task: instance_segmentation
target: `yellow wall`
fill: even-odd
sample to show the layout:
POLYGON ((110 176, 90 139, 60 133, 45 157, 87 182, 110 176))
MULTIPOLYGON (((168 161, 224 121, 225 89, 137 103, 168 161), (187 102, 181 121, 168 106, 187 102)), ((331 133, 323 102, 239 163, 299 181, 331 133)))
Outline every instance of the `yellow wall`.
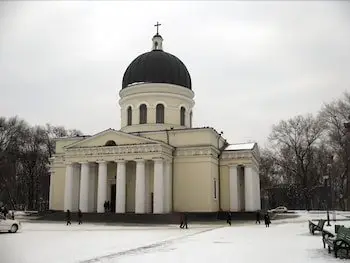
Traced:
MULTIPOLYGON (((148 132, 140 133, 140 136, 155 140, 162 141, 176 147, 197 146, 211 145, 217 148, 218 144, 218 135, 213 129, 209 128, 204 128, 200 129, 175 130, 164 131, 148 132)), ((220 147, 223 145, 224 140, 221 136, 220 147)))
POLYGON ((224 211, 229 211, 230 206, 229 199, 229 168, 230 167, 221 165, 220 168, 220 178, 221 180, 220 187, 221 209, 224 211))
POLYGON ((53 197, 52 208, 54 210, 63 210, 64 208, 64 198, 65 178, 65 167, 57 167, 59 168, 55 168, 55 172, 53 176, 53 192, 52 199, 53 197))
POLYGON ((216 206, 217 202, 213 196, 213 176, 218 176, 213 173, 211 161, 212 158, 208 157, 197 158, 195 157, 189 157, 185 158, 181 157, 179 158, 175 158, 174 162, 173 185, 174 192, 173 197, 173 205, 174 211, 204 212, 212 212, 217 211, 216 206))
POLYGON ((134 162, 128 162, 126 166, 126 212, 134 212, 135 210, 135 201, 136 173, 136 163, 134 162))

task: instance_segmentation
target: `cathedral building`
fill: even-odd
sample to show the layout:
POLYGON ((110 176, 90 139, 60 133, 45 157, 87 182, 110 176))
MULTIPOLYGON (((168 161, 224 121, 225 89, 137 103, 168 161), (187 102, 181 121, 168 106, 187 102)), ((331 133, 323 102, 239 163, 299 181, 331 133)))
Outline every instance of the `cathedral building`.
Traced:
POLYGON ((182 61, 175 56, 163 50, 163 38, 158 33, 152 37, 152 50, 140 55, 132 61, 125 71, 119 95, 120 114, 121 118, 120 130, 108 129, 94 135, 60 138, 56 140, 56 152, 51 161, 50 210, 64 210, 103 213, 105 209, 104 204, 109 201, 112 213, 148 213, 161 214, 177 212, 209 212, 228 211, 235 212, 260 210, 259 150, 256 143, 229 144, 213 127, 193 127, 192 122, 195 103, 190 74, 182 61))

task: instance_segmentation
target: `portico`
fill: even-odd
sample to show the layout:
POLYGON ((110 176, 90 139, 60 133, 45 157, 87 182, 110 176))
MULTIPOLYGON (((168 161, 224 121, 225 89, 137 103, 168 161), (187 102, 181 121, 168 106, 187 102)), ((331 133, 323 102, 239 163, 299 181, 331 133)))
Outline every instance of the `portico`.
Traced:
POLYGON ((171 193, 172 187, 172 179, 171 168, 172 160, 169 155, 171 154, 172 146, 160 144, 123 145, 115 146, 91 147, 77 147, 67 148, 65 156, 61 156, 65 167, 64 210, 76 211, 79 209, 83 212, 96 212, 101 213, 105 212, 104 203, 108 200, 113 206, 112 210, 118 213, 134 212, 139 214, 148 213, 160 214, 170 212, 172 205, 171 193))
POLYGON ((68 209, 72 211, 79 209, 83 212, 96 212, 101 213, 105 212, 104 203, 106 200, 115 205, 113 210, 117 213, 134 212, 140 214, 152 212, 156 214, 160 214, 169 212, 171 205, 171 160, 159 159, 154 160, 136 159, 135 161, 117 160, 113 162, 109 161, 84 162, 76 163, 66 163, 66 176, 64 210, 68 209), (114 180, 108 180, 108 168, 115 173, 114 180), (131 200, 134 200, 134 204, 127 203, 127 187, 129 187, 129 193, 131 200), (115 185, 116 189, 114 200, 109 189, 115 185), (136 162, 136 176, 133 176, 132 162, 136 162), (148 171, 146 171, 146 162, 154 167, 147 165, 148 171), (127 176, 134 177, 127 180, 127 176), (75 192, 79 188, 79 195, 75 192), (134 186, 134 189, 130 189, 130 186, 134 186), (153 185, 149 185, 153 180, 153 185), (94 169, 97 165, 98 169, 94 169), (154 173, 150 173, 153 169, 154 173), (134 182, 130 182, 134 178, 134 182), (134 197, 130 196, 133 193, 134 197))

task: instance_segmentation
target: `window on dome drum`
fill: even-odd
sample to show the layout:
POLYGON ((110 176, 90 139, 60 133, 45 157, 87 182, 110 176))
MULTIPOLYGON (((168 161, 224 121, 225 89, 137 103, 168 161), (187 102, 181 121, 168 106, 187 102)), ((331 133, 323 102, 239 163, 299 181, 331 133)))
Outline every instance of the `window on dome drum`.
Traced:
POLYGON ((191 110, 190 115, 190 128, 192 128, 192 117, 193 115, 191 110))
POLYGON ((185 126, 185 113, 186 111, 184 107, 181 107, 180 112, 180 124, 181 126, 185 126))
POLYGON ((128 126, 132 125, 132 108, 130 105, 127 110, 127 124, 128 126))
POLYGON ((156 123, 164 123, 164 105, 162 104, 157 104, 156 109, 156 123))
POLYGON ((145 104, 141 104, 139 108, 140 112, 140 122, 138 123, 142 124, 146 124, 147 122, 147 106, 145 104))
POLYGON ((116 142, 114 140, 110 140, 106 142, 105 145, 106 146, 117 146, 116 142))

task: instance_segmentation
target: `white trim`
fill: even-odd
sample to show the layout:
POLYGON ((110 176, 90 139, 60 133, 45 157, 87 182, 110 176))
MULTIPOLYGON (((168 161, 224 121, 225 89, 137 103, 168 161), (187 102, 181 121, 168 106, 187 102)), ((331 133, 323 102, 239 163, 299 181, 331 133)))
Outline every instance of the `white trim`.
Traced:
POLYGON ((142 102, 139 102, 136 108, 138 110, 139 110, 141 105, 144 104, 147 106, 147 111, 150 107, 150 104, 149 103, 145 101, 140 101, 142 102))
POLYGON ((177 98, 181 100, 186 101, 192 108, 195 104, 195 103, 193 99, 182 95, 170 93, 150 93, 152 92, 148 93, 135 94, 125 97, 119 99, 119 104, 121 108, 125 102, 129 100, 142 98, 143 99, 148 96, 149 97, 164 97, 177 98))
POLYGON ((90 141, 109 132, 113 132, 122 136, 124 136, 135 139, 141 140, 146 142, 159 143, 159 141, 152 140, 145 137, 143 137, 135 135, 121 131, 118 131, 110 128, 87 138, 71 144, 67 145, 63 147, 65 149, 73 147, 85 142, 90 141))
POLYGON ((124 109, 126 112, 130 106, 133 111, 135 107, 134 108, 133 104, 127 104, 124 109))
POLYGON ((163 104, 164 108, 167 108, 169 106, 163 101, 156 101, 154 105, 154 107, 155 109, 158 104, 163 104))
POLYGON ((155 92, 168 93, 181 94, 188 97, 193 98, 194 96, 194 92, 190 89, 177 85, 173 84, 161 83, 139 83, 141 84, 136 84, 120 90, 119 93, 120 98, 128 96, 134 94, 155 92))
POLYGON ((188 106, 183 104, 180 104, 178 107, 178 108, 180 111, 182 107, 184 107, 186 111, 185 110, 185 114, 189 111, 188 106))

